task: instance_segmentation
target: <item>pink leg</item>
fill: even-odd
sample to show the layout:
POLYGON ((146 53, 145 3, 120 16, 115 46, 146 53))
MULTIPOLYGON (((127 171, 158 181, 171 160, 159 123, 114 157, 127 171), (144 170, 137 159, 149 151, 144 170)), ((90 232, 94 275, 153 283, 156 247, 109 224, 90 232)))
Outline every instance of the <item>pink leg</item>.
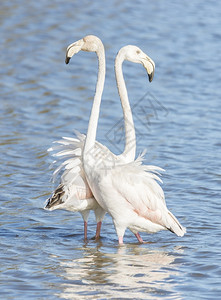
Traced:
POLYGON ((135 235, 137 239, 140 243, 143 243, 143 240, 138 232, 135 234, 135 235))
POLYGON ((119 245, 123 245, 123 236, 122 236, 120 238, 119 236, 118 242, 119 240, 119 245))
POLYGON ((97 223, 97 225, 95 239, 98 239, 100 236, 101 226, 102 222, 101 221, 97 223))
POLYGON ((87 223, 88 222, 84 221, 84 239, 86 242, 87 238, 87 223))

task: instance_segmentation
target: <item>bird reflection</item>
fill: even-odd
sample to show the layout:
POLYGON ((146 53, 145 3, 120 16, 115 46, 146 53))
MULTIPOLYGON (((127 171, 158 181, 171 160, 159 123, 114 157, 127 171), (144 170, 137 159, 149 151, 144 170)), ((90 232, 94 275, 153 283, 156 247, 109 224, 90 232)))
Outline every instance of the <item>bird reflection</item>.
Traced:
MULTIPOLYGON (((158 299, 159 295, 163 293, 167 294, 173 292, 179 297, 174 291, 173 282, 169 279, 173 276, 178 276, 179 272, 175 262, 176 255, 164 251, 152 250, 131 245, 127 246, 113 248, 113 253, 107 253, 101 248, 92 248, 87 245, 82 249, 83 254, 82 257, 74 260, 61 262, 61 265, 64 270, 63 276, 67 282, 63 286, 63 290, 59 297, 65 299, 75 299, 81 295, 87 295, 87 299, 91 299, 100 296, 103 298, 111 297, 115 298, 126 297, 127 299, 134 298, 145 298, 146 293, 151 294, 151 299, 158 299)), ((177 252, 183 251, 178 248, 177 252)))

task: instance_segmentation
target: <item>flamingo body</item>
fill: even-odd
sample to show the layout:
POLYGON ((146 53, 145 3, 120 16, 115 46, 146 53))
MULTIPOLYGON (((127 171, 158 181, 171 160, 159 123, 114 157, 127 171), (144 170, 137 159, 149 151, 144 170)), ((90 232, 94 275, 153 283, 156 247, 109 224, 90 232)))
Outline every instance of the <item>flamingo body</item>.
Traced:
POLYGON ((104 210, 108 212, 112 217, 119 240, 120 243, 122 243, 125 230, 129 228, 135 235, 138 231, 143 232, 154 233, 163 230, 169 230, 179 236, 183 236, 186 231, 184 227, 180 224, 173 214, 167 209, 163 190, 157 181, 161 181, 158 175, 163 169, 154 166, 142 165, 142 157, 138 157, 136 161, 121 165, 109 166, 109 169, 103 171, 95 165, 91 168, 88 164, 85 167, 88 182, 92 182, 91 187, 95 197, 104 210))

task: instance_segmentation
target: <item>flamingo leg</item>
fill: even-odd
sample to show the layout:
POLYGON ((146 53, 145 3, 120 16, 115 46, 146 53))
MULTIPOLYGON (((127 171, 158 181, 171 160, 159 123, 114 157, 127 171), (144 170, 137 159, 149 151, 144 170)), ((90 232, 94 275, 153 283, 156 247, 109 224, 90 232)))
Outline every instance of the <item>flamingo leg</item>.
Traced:
POLYGON ((123 245, 123 236, 120 236, 118 239, 119 245, 123 245))
POLYGON ((95 239, 99 239, 100 235, 101 227, 102 222, 100 220, 97 224, 96 232, 95 239))
POLYGON ((140 243, 143 243, 143 240, 138 232, 135 234, 135 235, 137 239, 140 243))
POLYGON ((88 222, 84 221, 84 239, 86 242, 87 238, 87 223, 88 222))

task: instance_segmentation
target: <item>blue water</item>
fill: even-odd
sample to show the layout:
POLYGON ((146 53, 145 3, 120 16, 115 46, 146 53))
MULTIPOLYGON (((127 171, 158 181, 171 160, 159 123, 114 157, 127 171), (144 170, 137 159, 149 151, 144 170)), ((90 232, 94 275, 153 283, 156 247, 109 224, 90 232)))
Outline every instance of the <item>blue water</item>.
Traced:
POLYGON ((2 0, 0 19, 1 54, 0 63, 0 164, 1 168, 0 191, 1 210, 0 229, 0 287, 2 299, 215 299, 221 298, 221 244, 220 205, 221 163, 220 72, 221 50, 220 18, 221 4, 216 1, 135 1, 64 1, 34 0, 8 1, 2 0), (96 225, 92 213, 89 222, 88 243, 83 242, 83 223, 80 215, 58 210, 51 212, 43 210, 44 202, 55 186, 50 182, 52 171, 49 167, 52 161, 47 151, 53 141, 63 136, 72 136, 74 129, 86 133, 97 73, 97 60, 93 53, 79 53, 67 67, 64 63, 66 46, 88 34, 94 34, 101 38, 105 45, 107 60, 107 73, 97 138, 115 153, 120 153, 123 148, 121 121, 122 113, 114 76, 114 59, 118 49, 127 44, 136 44, 154 60, 156 65, 155 77, 151 85, 142 66, 125 62, 123 66, 137 132, 137 153, 147 148, 146 162, 166 169, 163 186, 168 207, 187 228, 187 233, 182 239, 168 232, 160 232, 154 235, 141 234, 147 244, 139 245, 133 235, 127 230, 123 247, 117 246, 117 237, 110 217, 106 215, 102 229, 102 237, 98 243, 93 240, 96 225))

